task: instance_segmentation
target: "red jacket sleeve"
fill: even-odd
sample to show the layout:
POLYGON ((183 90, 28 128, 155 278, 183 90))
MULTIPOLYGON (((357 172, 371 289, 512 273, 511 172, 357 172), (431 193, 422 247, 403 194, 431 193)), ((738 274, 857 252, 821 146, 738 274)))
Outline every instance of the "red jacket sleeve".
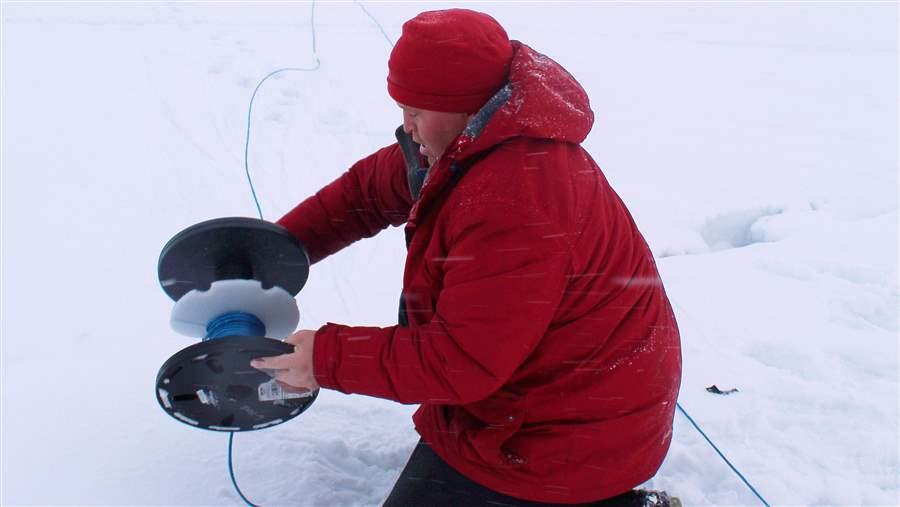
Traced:
POLYGON ((298 205, 277 222, 289 230, 306 248, 313 264, 360 239, 373 236, 390 225, 398 226, 406 222, 412 204, 409 192, 405 164, 399 147, 396 143, 378 151, 354 164, 346 173, 298 205))
POLYGON ((351 327, 329 323, 317 332, 314 349, 314 373, 320 385, 347 393, 363 394, 408 403, 468 404, 485 398, 504 385, 543 337, 562 299, 571 255, 561 235, 542 227, 525 227, 521 225, 541 221, 534 217, 505 213, 488 218, 477 211, 469 215, 450 237, 451 246, 445 264, 444 284, 436 303, 435 316, 428 324, 416 327, 351 327))

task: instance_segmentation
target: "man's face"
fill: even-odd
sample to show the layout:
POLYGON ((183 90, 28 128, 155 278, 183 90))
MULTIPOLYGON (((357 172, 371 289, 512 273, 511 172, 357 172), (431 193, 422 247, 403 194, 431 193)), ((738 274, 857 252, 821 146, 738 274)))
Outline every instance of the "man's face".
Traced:
POLYGON ((448 113, 419 109, 397 103, 403 112, 403 128, 406 133, 411 135, 414 141, 420 145, 420 153, 428 158, 429 166, 433 164, 443 153, 450 144, 464 129, 471 115, 464 113, 448 113))

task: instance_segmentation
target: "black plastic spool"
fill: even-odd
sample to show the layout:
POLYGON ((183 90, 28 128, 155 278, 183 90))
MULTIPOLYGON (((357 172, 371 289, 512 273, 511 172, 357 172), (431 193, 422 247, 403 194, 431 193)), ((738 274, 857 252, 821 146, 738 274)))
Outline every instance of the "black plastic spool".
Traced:
MULTIPOLYGON (((228 336, 204 341, 187 347, 170 357, 159 370, 156 381, 156 395, 161 408, 174 418, 189 425, 216 431, 250 431, 270 427, 290 420, 305 411, 315 400, 317 392, 305 397, 265 401, 260 399, 259 388, 271 380, 270 376, 250 366, 250 359, 293 352, 294 346, 279 340, 258 336, 228 336)), ((258 219, 235 217, 216 219, 196 224, 175 235, 164 247, 159 258, 158 275, 163 290, 176 302, 191 290, 208 290, 214 281, 233 279, 251 279, 260 281, 264 289, 278 286, 294 296, 302 289, 308 277, 309 258, 305 249, 294 236, 281 226, 258 219)))

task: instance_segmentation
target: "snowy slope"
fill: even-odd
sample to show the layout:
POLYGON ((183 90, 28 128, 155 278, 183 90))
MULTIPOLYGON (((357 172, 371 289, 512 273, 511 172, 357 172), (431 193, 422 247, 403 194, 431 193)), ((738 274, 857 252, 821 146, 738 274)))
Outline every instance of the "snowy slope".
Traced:
MULTIPOLYGON (((585 85, 598 119, 586 145, 632 211, 653 249, 682 328, 685 367, 680 403, 771 504, 900 505, 900 348, 898 330, 898 7, 892 2, 802 3, 478 3, 518 38, 564 64, 585 85), (713 383, 740 392, 718 397, 703 388, 713 383)), ((314 65, 310 3, 37 4, 4 2, 0 14, 0 265, 0 504, 239 504, 227 476, 227 436, 178 424, 157 407, 152 388, 158 368, 171 354, 192 343, 167 327, 172 304, 157 286, 155 267, 159 250, 173 234, 193 223, 213 217, 256 214, 242 168, 248 100, 259 80, 274 69, 314 65)), ((273 220, 374 149, 390 143, 401 116, 383 86, 390 46, 377 25, 354 2, 316 4, 315 31, 320 70, 279 74, 262 85, 254 106, 249 162, 265 216, 273 220)), ((235 469, 240 486, 253 502, 265 505, 378 505, 390 489, 416 440, 409 417, 416 407, 323 391, 313 409, 288 424, 235 437, 235 469)), ((301 328, 316 328, 325 321, 385 326, 394 323, 404 257, 402 233, 394 228, 317 264, 300 296, 301 328)), ((650 485, 678 494, 687 505, 757 505, 758 501, 679 413, 670 455, 650 485)), ((403 22, 423 8, 414 4, 367 3, 366 8, 394 41, 403 22)))

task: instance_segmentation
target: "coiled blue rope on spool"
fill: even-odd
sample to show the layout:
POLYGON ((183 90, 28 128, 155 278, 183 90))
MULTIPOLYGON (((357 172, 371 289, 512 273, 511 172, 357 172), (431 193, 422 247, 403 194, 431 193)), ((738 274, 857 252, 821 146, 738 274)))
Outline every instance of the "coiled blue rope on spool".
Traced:
POLYGON ((203 340, 207 340, 232 336, 265 336, 266 332, 265 326, 259 318, 252 314, 245 312, 236 311, 222 314, 211 321, 207 324, 207 333, 203 340))

